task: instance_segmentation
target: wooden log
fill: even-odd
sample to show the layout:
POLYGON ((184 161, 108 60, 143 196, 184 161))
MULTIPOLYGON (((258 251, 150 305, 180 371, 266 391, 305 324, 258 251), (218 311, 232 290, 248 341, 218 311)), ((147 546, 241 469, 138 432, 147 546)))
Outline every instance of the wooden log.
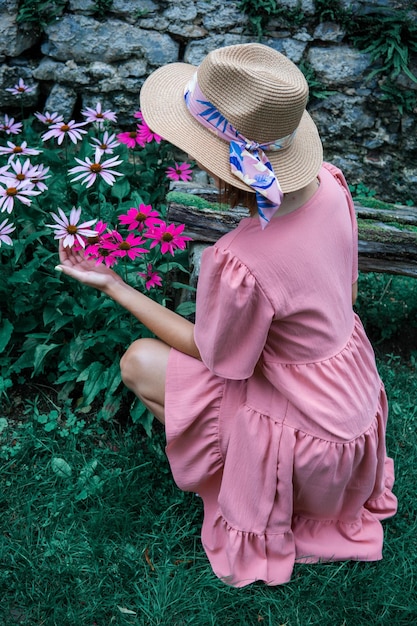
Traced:
MULTIPOLYGON (((405 275, 417 278, 417 208, 376 202, 374 207, 368 207, 355 203, 359 232, 359 269, 364 272, 376 272, 405 275)), ((200 191, 197 195, 171 192, 168 197, 168 216, 170 221, 186 224, 184 233, 191 237, 195 243, 212 244, 225 234, 237 226, 240 220, 248 215, 247 210, 241 207, 225 210, 216 208, 216 195, 200 191)))

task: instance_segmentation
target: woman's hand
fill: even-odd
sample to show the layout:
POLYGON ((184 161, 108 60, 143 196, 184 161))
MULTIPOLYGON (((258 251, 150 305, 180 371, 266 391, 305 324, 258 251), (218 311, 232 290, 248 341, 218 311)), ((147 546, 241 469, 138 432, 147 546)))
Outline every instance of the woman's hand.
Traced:
POLYGON ((64 247, 60 241, 59 252, 60 264, 56 266, 55 270, 60 271, 84 284, 105 292, 114 284, 118 282, 124 283, 122 279, 119 275, 104 264, 97 265, 95 260, 86 258, 83 251, 74 251, 73 248, 64 247))

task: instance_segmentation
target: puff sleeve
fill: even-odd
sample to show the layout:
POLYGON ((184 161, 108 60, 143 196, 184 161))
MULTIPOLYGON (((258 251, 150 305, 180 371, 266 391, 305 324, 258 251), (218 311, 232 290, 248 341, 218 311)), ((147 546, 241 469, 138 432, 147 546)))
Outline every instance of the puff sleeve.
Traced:
POLYGON ((355 209, 353 199, 347 183, 343 173, 339 168, 330 163, 325 162, 323 165, 328 171, 330 171, 343 189, 345 194, 349 210, 352 227, 353 262, 352 267, 352 284, 358 280, 358 227, 355 209))
POLYGON ((215 246, 204 250, 197 289, 196 308, 195 340, 203 362, 209 370, 221 377, 236 380, 243 380, 251 376, 263 350, 274 314, 273 307, 256 280, 247 267, 228 250, 221 250, 215 246))

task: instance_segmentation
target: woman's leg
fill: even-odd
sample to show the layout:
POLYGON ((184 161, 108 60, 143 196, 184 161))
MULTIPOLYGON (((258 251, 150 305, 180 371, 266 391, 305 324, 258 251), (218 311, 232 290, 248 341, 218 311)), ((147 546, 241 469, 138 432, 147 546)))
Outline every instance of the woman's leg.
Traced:
POLYGON ((145 338, 137 340, 131 345, 123 356, 120 363, 122 379, 126 386, 135 393, 160 422, 164 424, 165 418, 165 387, 166 371, 170 347, 164 343, 156 339, 145 338))

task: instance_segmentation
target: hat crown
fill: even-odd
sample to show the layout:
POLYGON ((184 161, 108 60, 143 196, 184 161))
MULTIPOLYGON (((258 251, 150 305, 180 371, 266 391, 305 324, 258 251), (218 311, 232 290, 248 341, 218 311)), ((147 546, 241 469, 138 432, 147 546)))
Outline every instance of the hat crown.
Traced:
POLYGON ((278 140, 291 134, 298 127, 308 101, 308 84, 303 74, 292 62, 279 52, 261 44, 243 44, 217 49, 208 54, 198 68, 197 77, 198 83, 203 94, 238 131, 250 140, 261 143, 278 140))

